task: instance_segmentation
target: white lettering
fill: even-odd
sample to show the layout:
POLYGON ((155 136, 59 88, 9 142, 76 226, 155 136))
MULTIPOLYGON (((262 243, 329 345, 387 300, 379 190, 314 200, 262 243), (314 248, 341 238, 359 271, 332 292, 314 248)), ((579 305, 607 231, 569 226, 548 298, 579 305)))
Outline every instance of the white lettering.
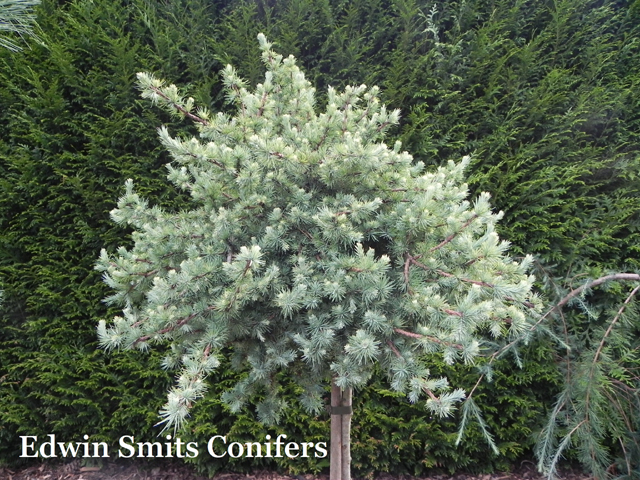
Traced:
POLYGON ((45 458, 57 457, 55 453, 55 435, 49 433, 49 441, 42 443, 39 449, 40 455, 45 458), (49 447, 49 451, 48 453, 45 451, 46 447, 49 447))
POLYGON ((293 458, 298 457, 299 454, 296 453, 295 455, 291 454, 291 450, 296 451, 300 450, 299 449, 299 445, 297 443, 291 442, 286 444, 285 449, 285 455, 290 458, 293 458))
POLYGON ((19 436, 22 440, 22 446, 20 458, 34 458, 39 456, 35 448, 35 441, 37 441, 37 436, 19 436), (35 452, 32 456, 27 453, 27 449, 31 449, 35 452), (33 443, 27 444, 28 439, 33 439, 33 443))
POLYGON ((244 449, 242 444, 238 442, 233 442, 228 446, 227 450, 230 457, 234 458, 238 458, 242 456, 244 452, 244 449), (234 455, 233 450, 234 445, 237 445, 237 449, 238 451, 236 455, 234 455))
POLYGON ((138 442, 138 453, 137 458, 163 458, 162 448, 162 444, 159 442, 138 442), (146 455, 144 452, 146 446, 146 455))
POLYGON ((119 438, 119 445, 129 451, 129 455, 123 454, 123 453, 121 449, 119 449, 118 454, 119 457, 126 458, 131 458, 135 453, 135 449, 131 444, 125 443, 125 439, 127 439, 131 442, 133 442, 135 437, 126 435, 119 438))
POLYGON ((288 437, 284 434, 279 434, 275 442, 276 448, 276 453, 275 457, 277 458, 282 457, 280 450, 281 446, 283 446, 284 445, 280 438, 282 438, 286 439, 288 437))
POLYGON ((315 447, 316 453, 313 455, 317 458, 325 458, 327 455, 326 442, 319 442, 315 444, 315 447))
POLYGON ((72 457, 76 457, 80 446, 80 442, 76 442, 75 446, 71 443, 67 444, 61 443, 63 442, 58 442, 58 446, 62 456, 66 458, 68 453, 72 457))
MULTIPOLYGON (((272 458, 271 451, 271 444, 272 443, 268 442, 264 445, 266 445, 266 457, 268 458, 272 458)), ((270 435, 266 435, 266 437, 265 437, 267 441, 271 439, 271 437, 270 435)))
POLYGON ((213 444, 216 438, 218 438, 222 439, 223 443, 226 444, 226 436, 217 435, 212 437, 211 437, 207 445, 207 448, 210 455, 215 458, 222 458, 227 455, 224 453, 221 455, 217 455, 214 450, 213 448, 213 444))
POLYGON ((303 450, 302 454, 302 458, 309 458, 307 451, 307 449, 313 447, 315 443, 311 442, 304 442, 300 445, 302 445, 302 450, 303 450))
POLYGON ((247 451, 247 455, 245 456, 252 458, 254 457, 252 447, 256 445, 256 457, 262 458, 262 453, 261 444, 258 442, 248 442, 245 444, 247 451))
MULTIPOLYGON (((165 457, 170 458, 172 458, 173 457, 172 452, 172 443, 168 442, 165 443, 166 448, 166 452, 165 457)), ((167 434, 165 438, 168 440, 172 440, 172 436, 167 434)))
POLYGON ((104 458, 108 458, 109 456, 108 451, 108 447, 107 443, 103 442, 92 442, 93 448, 93 458, 103 457, 104 458), (103 454, 101 455, 99 454, 98 447, 102 447, 102 450, 103 454))
MULTIPOLYGON (((190 442, 186 444, 186 450, 187 448, 186 457, 189 458, 194 458, 198 456, 197 443, 195 442, 190 442), (189 454, 191 453, 192 455, 189 454)), ((180 441, 179 438, 178 441, 180 441)))

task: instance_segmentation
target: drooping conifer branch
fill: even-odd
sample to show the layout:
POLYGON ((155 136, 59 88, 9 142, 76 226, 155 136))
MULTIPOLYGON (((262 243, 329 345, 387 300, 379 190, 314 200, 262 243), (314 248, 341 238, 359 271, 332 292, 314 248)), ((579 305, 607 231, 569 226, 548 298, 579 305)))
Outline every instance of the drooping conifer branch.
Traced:
POLYGON ((593 364, 597 363, 606 341, 614 327, 620 318, 629 303, 632 299, 637 293, 640 289, 640 285, 637 285, 631 292, 627 297, 625 301, 621 306, 615 316, 610 323, 606 331, 602 337, 601 341, 595 354, 593 360, 593 364))
POLYGON ((547 316, 563 307, 572 299, 584 291, 595 287, 609 281, 640 281, 640 275, 632 273, 617 273, 604 276, 592 281, 588 282, 573 290, 568 294, 549 311, 545 315, 547 316))
MULTIPOLYGON (((633 273, 615 273, 590 281, 572 290, 544 314, 540 316, 536 322, 530 326, 528 330, 522 335, 527 335, 535 330, 551 315, 559 311, 570 302, 569 301, 579 295, 586 290, 593 288, 609 281, 640 281, 640 275, 633 273)), ((629 295, 610 324, 598 347, 597 358, 603 346, 603 342, 611 332, 613 327, 621 315, 628 304, 640 289, 639 285, 629 295)), ((507 350, 517 344, 522 338, 517 338, 502 347, 501 349, 493 353, 489 358, 489 365, 497 359, 507 350)), ((484 379, 484 373, 478 379, 469 393, 469 398, 484 379)), ((533 305, 529 302, 523 302, 523 305, 533 309, 533 305)))

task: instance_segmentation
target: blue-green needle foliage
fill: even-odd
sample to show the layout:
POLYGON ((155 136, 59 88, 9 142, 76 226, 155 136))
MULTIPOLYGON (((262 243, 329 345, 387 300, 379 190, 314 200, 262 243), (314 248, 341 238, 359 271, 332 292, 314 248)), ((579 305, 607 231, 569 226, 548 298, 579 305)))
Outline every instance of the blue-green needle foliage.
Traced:
POLYGON ((424 354, 441 353, 447 362, 471 362, 497 339, 525 338, 539 303, 530 290, 534 279, 527 272, 532 258, 516 262, 507 255, 508 243, 499 239, 494 227, 502 214, 493 213, 486 192, 470 202, 463 178, 469 158, 428 172, 396 143, 392 149, 382 142, 386 129, 398 123, 399 111, 388 111, 378 100, 378 89, 362 85, 337 92, 329 87, 325 111, 316 114, 313 89, 292 58, 275 53, 263 35, 258 36, 267 75, 252 93, 230 65, 222 72, 228 98, 238 109, 234 116, 194 109, 192 98, 184 99, 177 88, 147 74, 138 74, 143 96, 175 113, 192 119, 199 126, 200 138, 173 138, 165 127, 159 129, 160 140, 173 157, 168 179, 191 195, 193 209, 173 213, 150 205, 136 193, 131 179, 112 216, 117 223, 133 225, 134 248, 102 253, 97 267, 114 291, 107 302, 123 306, 123 315, 98 326, 99 341, 105 349, 145 349, 154 344, 169 342, 172 350, 164 366, 182 368, 161 415, 167 427, 180 428, 192 404, 205 393, 207 375, 219 365, 219 356, 233 351, 236 367, 248 371, 246 377, 222 397, 235 412, 256 392, 264 394, 256 412, 264 422, 276 422, 286 404, 278 395, 275 373, 284 369, 305 389, 300 402, 311 412, 321 410, 323 389, 333 379, 340 388, 364 386, 379 363, 394 390, 406 393, 412 402, 425 398, 428 409, 445 417, 464 396, 463 390, 451 390, 446 379, 431 377, 424 354))
POLYGON ((40 3, 40 0, 0 0, 0 48, 6 48, 12 51, 18 51, 22 49, 20 45, 15 42, 11 35, 19 36, 23 39, 26 37, 38 38, 34 32, 35 16, 33 12, 34 7, 40 3))

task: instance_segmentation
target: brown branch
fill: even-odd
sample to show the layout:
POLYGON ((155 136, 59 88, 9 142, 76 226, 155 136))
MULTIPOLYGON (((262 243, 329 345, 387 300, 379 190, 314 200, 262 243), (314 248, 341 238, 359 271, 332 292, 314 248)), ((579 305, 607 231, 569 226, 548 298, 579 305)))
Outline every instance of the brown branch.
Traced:
POLYGON ((184 325, 197 316, 202 313, 213 310, 216 307, 212 306, 208 306, 204 311, 198 312, 193 313, 179 320, 175 325, 166 327, 166 328, 160 330, 152 335, 145 335, 136 339, 133 343, 133 345, 151 339, 153 336, 168 333, 184 325))
POLYGON ((151 276, 157 273, 158 271, 159 270, 156 269, 146 272, 133 273, 132 275, 147 277, 151 276))
POLYGON ((360 123, 364 117, 365 118, 368 115, 369 111, 369 107, 367 107, 363 112, 359 119, 355 122, 358 123, 360 123))
MULTIPOLYGON (((430 271, 434 271, 440 275, 449 278, 455 278, 464 283, 469 283, 477 285, 491 288, 495 288, 495 285, 482 281, 474 280, 463 278, 459 278, 452 274, 439 269, 433 269, 416 260, 421 257, 419 256, 413 257, 409 254, 407 261, 408 261, 425 270, 430 271)), ((405 263, 405 269, 407 269, 407 265, 405 263)))
MULTIPOLYGON (((313 150, 314 152, 319 150, 319 149, 325 141, 329 132, 329 127, 327 127, 323 133, 323 135, 320 139, 320 140, 313 150)), ((323 163, 321 159, 319 163, 323 163)))
MULTIPOLYGON (((226 167, 221 163, 215 160, 211 159, 207 159, 209 162, 219 167, 219 168, 226 169, 226 167)), ((193 156, 196 158, 197 158, 195 155, 193 156)))
POLYGON ((313 236, 312 238, 311 234, 304 230, 299 227, 297 227, 298 230, 310 240, 313 240, 313 236))
POLYGON ((257 116, 260 117, 261 117, 264 111, 264 108, 266 104, 267 94, 267 93, 265 90, 261 99, 261 103, 257 116))
POLYGON ((631 273, 618 273, 601 277, 595 280, 573 290, 567 295, 544 316, 548 316, 552 312, 561 308, 569 302, 573 298, 581 293, 586 289, 594 287, 611 280, 615 280, 640 281, 640 275, 631 273))
POLYGON ((463 224, 460 230, 460 231, 452 233, 452 234, 445 238, 441 243, 436 246, 431 248, 428 253, 430 253, 441 248, 445 245, 449 243, 463 230, 467 227, 478 217, 475 213, 468 221, 463 224))
POLYGON ((398 358, 403 358, 402 356, 391 340, 387 340, 387 344, 394 353, 398 358))
POLYGON ((605 341, 611 332, 614 326, 617 322, 631 300, 640 289, 640 284, 634 288, 618 311, 616 315, 611 322, 601 341, 595 354, 593 360, 593 364, 596 364, 604 346, 605 341))
POLYGON ((395 332, 408 337, 413 338, 418 338, 420 339, 424 337, 423 335, 411 332, 398 328, 394 328, 395 332))
POLYGON ((243 277, 245 276, 248 271, 251 267, 253 262, 252 260, 247 260, 246 263, 245 267, 243 271, 243 277))
MULTIPOLYGON (((588 288, 594 287, 611 280, 630 281, 640 281, 640 275, 631 273, 618 273, 601 277, 595 280, 573 290, 567 295, 557 304, 540 317, 537 322, 528 329, 529 333, 534 330, 550 315, 556 311, 560 311, 571 299, 583 291, 588 288)), ((519 339, 515 339, 491 355, 489 361, 489 365, 502 353, 519 341, 519 339)), ((630 300, 637 292, 640 288, 638 285, 627 298, 612 322, 617 321, 619 317, 630 300)), ((484 377, 484 373, 480 377, 470 392, 467 398, 470 398, 484 377)), ((605 338, 610 333, 611 325, 605 334, 605 338)), ((599 356, 601 348, 600 345, 596 356, 599 356)), ((524 305, 529 306, 526 302, 524 305)))
POLYGON ((390 122, 383 122, 383 123, 379 125, 376 131, 378 133, 380 132, 390 124, 390 122))
POLYGON ((409 289, 409 269, 412 258, 407 252, 407 256, 404 267, 404 274, 405 284, 407 285, 407 289, 409 289))
MULTIPOLYGON (((536 305, 532 303, 527 301, 520 301, 521 304, 529 308, 534 308, 535 306, 536 305)), ((517 300, 511 297, 508 296, 504 298, 506 299, 506 300, 514 302, 517 302, 517 300)))
POLYGON ((188 111, 183 107, 174 102, 157 87, 151 87, 152 90, 158 95, 172 104, 174 108, 181 112, 184 115, 189 118, 206 126, 208 126, 209 122, 198 116, 193 114, 188 111))
POLYGON ((435 396, 431 390, 424 388, 423 389, 428 395, 431 399, 435 401, 439 401, 439 399, 435 396))
MULTIPOLYGON (((482 281, 473 280, 464 278, 459 278, 452 274, 438 269, 434 270, 439 274, 446 277, 450 278, 454 277, 461 281, 461 282, 474 284, 479 286, 483 286, 493 288, 495 288, 495 285, 482 281)), ((424 266, 424 268, 429 268, 425 266, 424 266)))
POLYGON ((408 337, 413 338, 420 339, 425 338, 435 343, 455 348, 460 350, 463 349, 463 346, 459 344, 455 344, 448 342, 442 340, 436 337, 423 335, 412 332, 407 331, 399 328, 394 328, 395 332, 408 337))

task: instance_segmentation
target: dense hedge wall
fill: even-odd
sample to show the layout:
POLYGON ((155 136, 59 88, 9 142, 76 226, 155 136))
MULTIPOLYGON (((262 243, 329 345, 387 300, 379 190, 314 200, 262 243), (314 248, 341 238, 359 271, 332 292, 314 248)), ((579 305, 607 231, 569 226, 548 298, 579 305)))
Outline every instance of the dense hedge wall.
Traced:
MULTIPOLYGON (((436 471, 450 474, 462 470, 474 472, 506 471, 525 458, 529 458, 535 439, 535 433, 544 419, 550 396, 550 388, 558 383, 558 372, 552 360, 553 353, 548 344, 538 343, 527 351, 523 359, 528 368, 510 369, 511 359, 500 361, 493 382, 481 384, 474 396, 481 406, 500 452, 498 456, 492 454, 477 425, 472 422, 459 446, 455 446, 459 422, 457 418, 443 419, 433 418, 425 412, 424 405, 408 403, 404 396, 390 390, 384 377, 376 377, 367 388, 354 392, 352 428, 352 469, 357 476, 370 477, 377 472, 391 472, 395 474, 423 475, 436 471)), ((201 443, 214 435, 228 435, 234 442, 261 441, 268 433, 274 438, 279 433, 285 433, 290 438, 308 441, 328 441, 329 416, 311 417, 295 401, 298 392, 290 386, 291 407, 280 424, 271 428, 261 425, 252 411, 237 415, 224 415, 218 393, 232 386, 237 379, 233 374, 225 374, 215 379, 216 384, 210 393, 193 407, 191 420, 183 439, 201 443)), ((236 471, 251 471, 274 464, 266 461, 228 458, 217 460, 205 455, 191 461, 199 470, 211 474, 220 469, 236 471)), ((449 367, 439 359, 434 359, 431 374, 447 376, 454 385, 470 390, 479 378, 473 367, 449 367)), ((328 459, 283 459, 275 459, 276 466, 295 474, 314 473, 328 467, 328 459)))
MULTIPOLYGON (((2 103, 0 125, 0 276, 5 292, 0 333, 0 462, 16 461, 19 444, 18 434, 42 435, 53 433, 64 439, 80 439, 83 432, 111 440, 126 431, 152 437, 156 414, 170 382, 170 376, 158 369, 158 357, 123 354, 107 356, 96 348, 95 327, 98 318, 111 314, 100 301, 108 292, 93 267, 101 247, 112 248, 127 242, 126 233, 108 219, 126 177, 135 178, 141 189, 154 201, 179 206, 179 199, 167 193, 164 179, 167 157, 156 141, 155 130, 164 120, 140 100, 134 85, 136 71, 149 69, 186 81, 197 69, 202 80, 211 60, 201 56, 208 16, 215 19, 216 5, 210 2, 160 12, 146 2, 43 2, 38 15, 44 43, 18 54, 0 51, 0 99, 2 103)), ((215 78, 202 81, 201 90, 208 93, 215 78)))
POLYGON ((241 2, 220 25, 219 57, 233 61, 252 82, 258 81, 261 72, 258 58, 250 54, 253 37, 262 30, 283 50, 299 58, 322 95, 329 83, 338 86, 357 82, 382 86, 382 98, 393 108, 401 108, 404 118, 398 134, 408 151, 429 165, 468 154, 476 156, 470 181, 474 191, 491 191, 496 207, 506 211, 501 233, 520 251, 539 254, 544 260, 566 270, 577 262, 595 263, 613 268, 628 262, 638 268, 638 187, 640 131, 640 43, 640 13, 626 2, 593 0, 523 1, 508 0, 439 2, 363 0, 344 2, 310 2, 289 0, 267 7, 264 2, 241 2))
MULTIPOLYGON (((404 118, 395 134, 416 157, 431 165, 474 152, 471 187, 492 192, 496 207, 506 211, 501 233, 520 251, 536 252, 553 276, 571 275, 587 267, 596 270, 638 268, 638 194, 640 111, 639 9, 623 1, 558 0, 554 1, 476 0, 439 2, 402 0, 171 1, 44 0, 38 12, 43 42, 18 54, 0 50, 0 277, 5 294, 0 323, 0 464, 17 462, 18 436, 54 433, 69 442, 88 432, 94 439, 112 442, 124 433, 151 440, 157 433, 152 426, 171 380, 159 367, 158 354, 105 354, 96 350, 95 326, 99 318, 112 315, 99 301, 109 293, 92 267, 100 249, 128 243, 127 234, 108 219, 125 179, 132 178, 150 201, 179 209, 180 199, 164 180, 166 157, 154 133, 160 124, 185 129, 139 99, 134 84, 136 71, 150 71, 188 88, 195 100, 216 110, 227 108, 220 94, 218 70, 230 61, 254 84, 263 73, 256 54, 256 33, 263 31, 281 52, 295 54, 322 96, 328 84, 368 83, 381 85, 388 106, 402 109, 404 118)), ((418 473, 436 467, 448 470, 497 468, 525 453, 555 391, 557 378, 550 346, 542 343, 530 348, 524 370, 509 369, 479 394, 504 457, 494 458, 473 428, 461 449, 453 448, 455 423, 426 419, 421 408, 391 394, 380 381, 358 394, 353 436, 354 466, 362 472, 388 470, 418 473)), ((240 438, 261 438, 266 429, 255 422, 251 411, 237 417, 224 413, 216 397, 231 379, 223 368, 208 397, 195 409, 189 435, 202 441, 213 433, 230 432, 240 438)), ((309 418, 295 407, 279 430, 303 438, 328 436, 327 418, 309 418)), ((198 465, 211 471, 221 468, 250 469, 255 463, 220 464, 199 456, 198 465)), ((470 386, 469 373, 463 367, 448 373, 462 385, 470 386)), ((324 468, 322 463, 304 465, 294 462, 281 467, 295 470, 324 468)))

